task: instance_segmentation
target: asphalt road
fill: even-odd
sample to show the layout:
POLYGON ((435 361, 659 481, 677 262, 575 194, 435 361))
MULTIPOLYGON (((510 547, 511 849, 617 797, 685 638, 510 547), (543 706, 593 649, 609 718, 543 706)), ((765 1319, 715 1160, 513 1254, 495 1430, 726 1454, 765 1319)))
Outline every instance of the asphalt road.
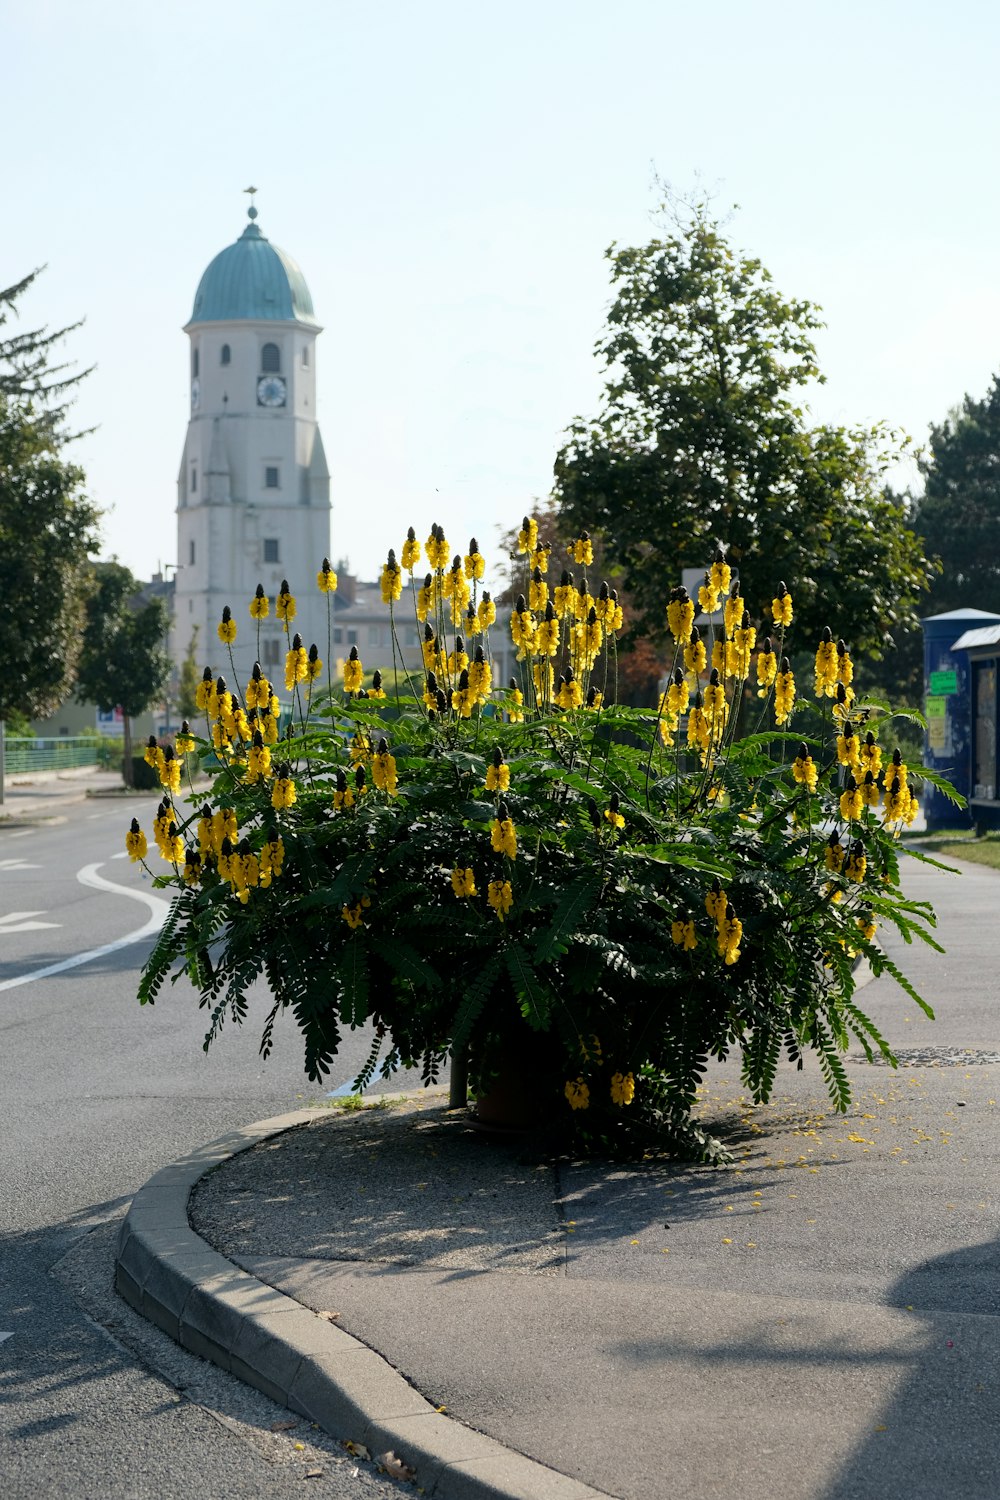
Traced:
POLYGON ((77 802, 38 826, 0 824, 0 1492, 5 1500, 70 1497, 74 1500, 182 1500, 298 1495, 309 1477, 311 1495, 399 1496, 401 1487, 314 1434, 287 1427, 289 1414, 144 1330, 113 1294, 111 1248, 117 1221, 134 1192, 152 1173, 184 1152, 243 1124, 312 1102, 353 1077, 368 1048, 362 1034, 340 1054, 337 1071, 322 1089, 305 1080, 295 1024, 276 1031, 274 1052, 266 1064, 259 1059, 257 1027, 228 1028, 207 1056, 201 1049, 206 1020, 185 981, 166 991, 153 1009, 135 1000, 138 975, 166 905, 140 868, 119 853, 133 813, 148 826, 154 808, 148 798, 77 802))

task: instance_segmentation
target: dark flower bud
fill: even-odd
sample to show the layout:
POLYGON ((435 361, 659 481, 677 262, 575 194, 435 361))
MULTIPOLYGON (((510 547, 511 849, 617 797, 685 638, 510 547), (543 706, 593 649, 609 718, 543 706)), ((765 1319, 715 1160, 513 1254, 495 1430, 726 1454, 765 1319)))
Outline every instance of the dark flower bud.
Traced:
POLYGON ((382 755, 387 755, 389 748, 386 738, 384 736, 379 739, 377 747, 377 754, 382 755))
POLYGON ((303 644, 301 635, 297 633, 293 636, 292 643, 292 650, 300 650, 303 644))
POLYGON ((157 746, 157 741, 155 735, 151 734, 148 739, 147 743, 147 747, 154 750, 157 746))
POLYGON ((824 644, 829 644, 833 641, 832 633, 828 625, 822 631, 821 639, 824 644))
POLYGON ((673 674, 673 681, 675 685, 680 686, 684 680, 684 673, 680 667, 676 667, 673 674))
POLYGON ((485 658, 482 646, 481 645, 476 647, 474 658, 475 664, 485 664, 485 658))
POLYGON ((476 537, 471 537, 469 544, 469 555, 474 556, 479 553, 478 543, 476 537))
POLYGON ((221 676, 217 679, 216 686, 216 693, 221 696, 226 690, 226 680, 221 676))
POLYGON ((436 695, 437 709, 440 714, 446 714, 449 704, 448 698, 444 692, 439 688, 436 695))
POLYGON ((375 691, 380 691, 382 687, 382 682, 383 680, 381 672, 378 668, 373 673, 372 686, 375 691))
POLYGON ((504 753, 500 746, 495 746, 493 751, 492 758, 493 765, 498 768, 504 763, 504 753))
POLYGON ((428 621, 424 626, 424 636, 425 642, 433 642, 435 638, 434 631, 430 623, 428 621))
POLYGON ((308 654, 308 659, 311 663, 315 663, 318 659, 319 654, 318 652, 318 648, 315 643, 310 646, 308 654))
POLYGON ((359 660, 358 650, 356 645, 352 645, 349 655, 349 661, 355 662, 359 660))
POLYGON ((523 613, 526 608, 525 596, 522 593, 517 596, 515 607, 516 612, 523 613))
POLYGON ((366 775, 365 768, 359 764, 355 770, 354 777, 356 786, 359 790, 363 789, 366 783, 366 775))
POLYGON ((211 667, 205 666, 203 673, 203 682, 207 683, 211 683, 213 679, 213 671, 211 667))
POLYGON ((261 668, 259 661, 255 661, 251 674, 253 682, 259 682, 263 674, 261 668))

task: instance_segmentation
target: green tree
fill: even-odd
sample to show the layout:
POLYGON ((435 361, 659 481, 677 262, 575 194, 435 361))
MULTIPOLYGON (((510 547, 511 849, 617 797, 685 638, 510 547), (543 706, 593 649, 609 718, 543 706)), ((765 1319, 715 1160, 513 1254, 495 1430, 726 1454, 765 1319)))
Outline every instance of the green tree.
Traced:
POLYGON ((96 547, 98 510, 85 495, 83 470, 63 460, 60 443, 47 416, 37 417, 31 404, 0 390, 0 662, 0 721, 17 711, 30 718, 50 715, 71 691, 78 654, 88 576, 87 555, 96 547))
POLYGON ((1000 377, 995 377, 981 401, 969 396, 941 424, 931 426, 929 444, 920 462, 925 492, 917 502, 915 523, 929 553, 939 559, 942 567, 932 582, 928 612, 935 613, 967 606, 1000 613, 1000 377))
POLYGON ((93 564, 93 588, 88 601, 77 678, 77 697, 94 702, 104 712, 121 706, 124 717, 123 777, 126 785, 132 785, 132 758, 131 719, 146 710, 160 697, 169 674, 170 659, 163 645, 170 619, 162 599, 141 600, 141 586, 129 570, 115 561, 93 564))
POLYGON ((853 653, 877 658, 892 650, 898 632, 913 624, 929 566, 909 524, 906 503, 886 489, 885 473, 900 453, 900 438, 882 425, 862 429, 809 424, 799 392, 821 379, 812 338, 821 324, 814 304, 782 298, 762 263, 731 248, 704 200, 685 206, 672 196, 664 207, 667 233, 642 247, 608 249, 615 295, 597 353, 607 371, 603 402, 597 420, 573 422, 555 464, 555 490, 563 531, 597 531, 635 608, 633 634, 663 639, 666 598, 686 567, 704 568, 720 544, 738 571, 750 608, 760 611, 781 579, 792 590, 801 638, 820 633, 832 598, 850 628, 853 653))
MULTIPOLYGON (((67 442, 68 436, 62 429, 65 416, 72 401, 71 393, 93 368, 75 372, 73 362, 51 363, 54 347, 82 326, 82 321, 54 330, 44 326, 7 334, 0 333, 0 392, 22 403, 30 402, 39 420, 45 420, 67 442)), ((5 290, 0 288, 0 332, 19 314, 18 301, 33 284, 44 268, 39 267, 5 290)))

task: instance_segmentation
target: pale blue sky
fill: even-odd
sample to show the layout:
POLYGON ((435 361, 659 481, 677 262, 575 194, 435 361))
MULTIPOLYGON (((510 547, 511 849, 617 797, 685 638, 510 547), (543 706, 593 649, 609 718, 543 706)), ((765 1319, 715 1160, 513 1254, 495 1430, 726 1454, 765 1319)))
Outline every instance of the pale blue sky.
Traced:
POLYGON ((1000 210, 997 191, 999 16, 987 3, 657 3, 653 0, 347 4, 164 0, 156 6, 82 0, 7 0, 0 11, 0 88, 7 128, 0 217, 0 286, 48 262, 25 310, 26 322, 88 320, 70 346, 81 363, 97 362, 76 409, 80 424, 100 426, 77 450, 105 516, 104 545, 142 576, 175 559, 175 480, 188 414, 187 318, 203 267, 245 224, 244 186, 257 184, 261 230, 300 262, 325 331, 318 346, 319 410, 333 481, 333 553, 370 575, 412 522, 422 537, 436 518, 461 545, 474 529, 484 550, 548 488, 561 432, 575 414, 596 411, 600 377, 592 352, 609 296, 604 248, 650 238, 654 171, 682 188, 700 178, 718 191, 718 205, 741 204, 730 235, 769 266, 781 291, 821 303, 828 325, 818 342, 828 382, 811 401, 816 417, 854 423, 883 417, 919 439, 968 391, 981 394, 1000 364, 1000 210))

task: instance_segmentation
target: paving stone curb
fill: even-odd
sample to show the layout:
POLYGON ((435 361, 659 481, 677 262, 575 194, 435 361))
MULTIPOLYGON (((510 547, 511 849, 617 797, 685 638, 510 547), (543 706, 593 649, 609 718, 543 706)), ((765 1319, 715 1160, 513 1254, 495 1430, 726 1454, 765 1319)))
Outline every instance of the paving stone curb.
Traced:
POLYGON ((138 1191, 123 1222, 116 1246, 116 1289, 131 1306, 186 1349, 220 1366, 339 1439, 349 1438, 377 1454, 390 1450, 414 1471, 422 1493, 437 1500, 607 1500, 605 1494, 522 1455, 436 1411, 381 1355, 287 1296, 261 1282, 218 1253, 190 1227, 187 1210, 189 1195, 200 1178, 233 1156, 274 1135, 299 1127, 328 1112, 312 1108, 268 1119, 219 1138, 160 1170, 138 1191))

